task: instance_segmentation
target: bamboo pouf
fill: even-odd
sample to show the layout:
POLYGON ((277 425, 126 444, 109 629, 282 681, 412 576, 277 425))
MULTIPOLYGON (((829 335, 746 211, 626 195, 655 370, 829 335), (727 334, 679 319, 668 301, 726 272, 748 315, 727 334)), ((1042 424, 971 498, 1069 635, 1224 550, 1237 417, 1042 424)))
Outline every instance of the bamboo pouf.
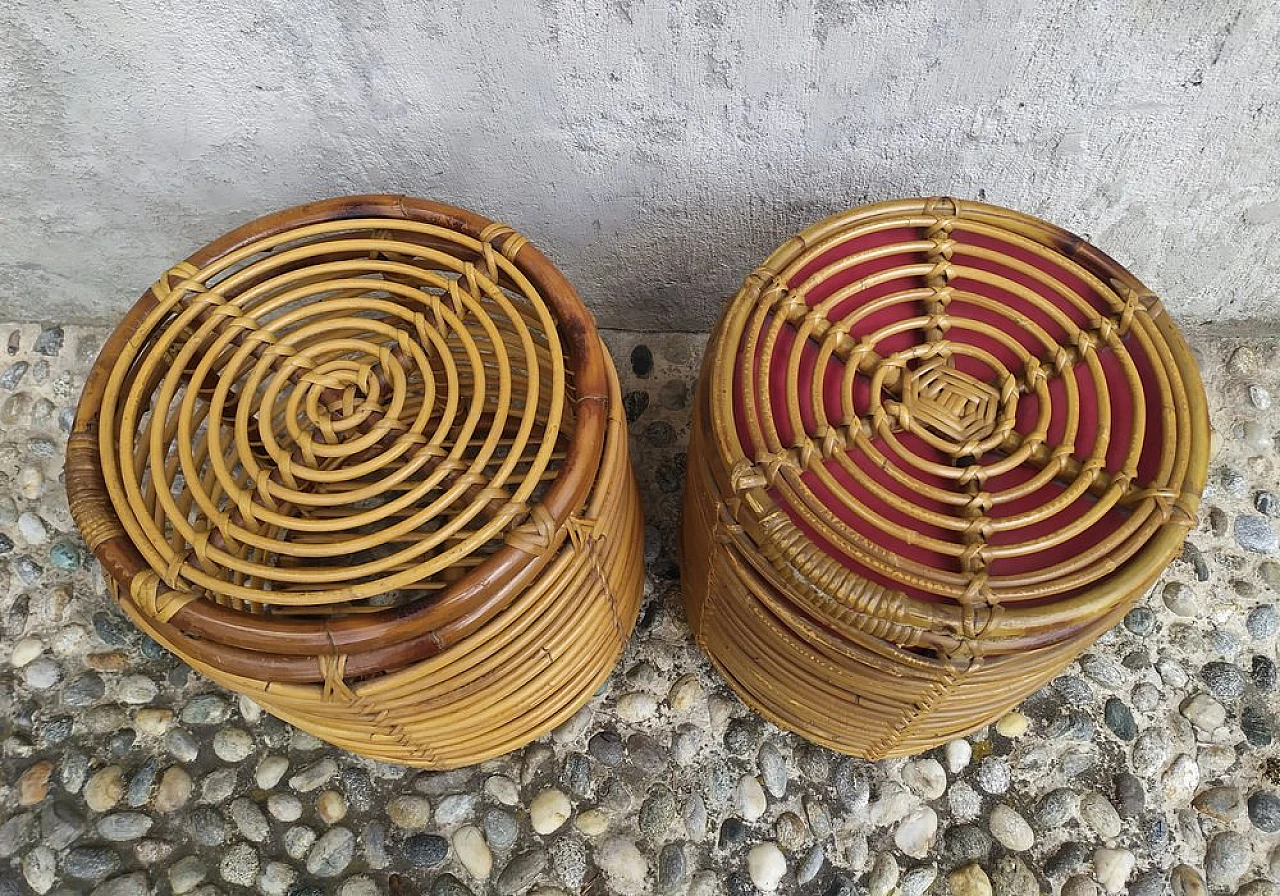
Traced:
POLYGON ((933 199, 888 202, 857 209, 815 225, 778 249, 733 298, 709 344, 696 401, 682 534, 685 595, 697 640, 741 697, 770 720, 836 750, 872 759, 919 752, 989 723, 1043 684, 1122 617, 1177 553, 1197 511, 1206 470, 1208 429, 1205 395, 1189 349, 1155 296, 1118 264, 1084 241, 1040 220, 985 204, 933 199))
POLYGON ((215 681, 250 696, 279 717, 341 747, 379 759, 438 769, 465 765, 517 748, 570 717, 606 679, 633 627, 641 593, 642 524, 615 372, 587 311, 560 273, 521 235, 464 210, 395 196, 363 196, 320 202, 260 219, 213 243, 162 276, 108 340, 86 384, 68 449, 67 484, 72 511, 121 605, 141 629, 215 681))

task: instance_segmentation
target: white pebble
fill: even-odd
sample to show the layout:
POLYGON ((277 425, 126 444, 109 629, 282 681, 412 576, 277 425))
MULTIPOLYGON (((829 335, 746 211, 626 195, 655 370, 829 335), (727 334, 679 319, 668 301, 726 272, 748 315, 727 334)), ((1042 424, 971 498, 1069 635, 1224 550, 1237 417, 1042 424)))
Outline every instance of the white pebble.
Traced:
POLYGON ((1106 798, 1097 793, 1089 792, 1081 798, 1078 809, 1079 817, 1105 841, 1119 836, 1122 825, 1121 819, 1116 809, 1106 798))
POLYGON ((338 890, 337 896, 380 896, 380 891, 376 882, 368 876, 362 875, 346 880, 338 890))
POLYGON ((1161 781, 1166 800, 1169 804, 1176 805, 1188 802, 1194 794, 1199 784, 1200 778, 1198 765, 1188 754, 1180 754, 1163 774, 1161 781))
POLYGON ((737 790, 738 805, 740 813, 745 821, 751 822, 760 818, 765 812, 767 808, 767 799, 762 786, 757 777, 746 775, 740 779, 737 790))
POLYGON ((894 835, 895 845, 905 854, 914 858, 923 858, 927 856, 935 841, 938 827, 938 816, 932 808, 923 805, 910 813, 899 825, 894 835))
POLYGON ((903 780, 913 791, 926 800, 933 800, 941 797, 946 790, 947 782, 946 772, 937 760, 930 758, 926 758, 908 764, 903 771, 903 780))
POLYGON ((44 648, 43 644, 39 639, 32 637, 23 637, 13 647, 10 659, 12 666, 20 668, 31 662, 40 655, 44 648))
POLYGON ((33 501, 39 498, 43 489, 44 477, 37 468, 27 467, 20 471, 17 478, 17 482, 20 493, 25 498, 33 501))
POLYGON ((492 775, 486 780, 485 787, 486 793, 502 805, 513 806, 519 802, 519 788, 515 781, 505 775, 492 775))
POLYGON ((213 748, 216 755, 225 762, 235 763, 242 761, 254 752, 254 743, 252 737, 244 729, 234 728, 223 728, 216 733, 213 740, 213 748))
POLYGON ((289 766, 288 760, 278 755, 270 755, 263 758, 259 763, 255 772, 255 781, 260 788, 266 790, 274 789, 283 777, 289 766))
POLYGON ((529 806, 531 824, 536 833, 548 835, 561 828, 568 820, 572 813, 572 806, 567 796, 558 789, 550 788, 537 795, 531 802, 529 806))
POLYGON ((674 712, 681 713, 689 711, 701 701, 703 694, 703 688, 696 675, 692 673, 687 673, 676 680, 669 691, 668 698, 669 705, 674 712))
POLYGON ((1117 894, 1122 892, 1136 864, 1135 856, 1128 849, 1112 849, 1100 848, 1095 850, 1094 857, 1095 872, 1099 882, 1108 893, 1117 894))
POLYGON ((787 869, 785 857, 775 843, 765 842, 752 848, 747 857, 748 869, 751 879, 761 891, 770 892, 776 891, 787 869))
POLYGON ((35 546, 42 545, 48 541, 48 530, 43 520, 37 514, 30 512, 24 512, 18 517, 17 526, 19 532, 29 545, 35 546))
POLYGON ((90 777, 84 786, 83 795, 89 808, 95 812, 106 812, 116 805, 123 795, 124 791, 123 771, 120 765, 112 765, 99 770, 90 777))
POLYGON ((618 836, 606 841, 596 853, 596 864, 604 873, 614 892, 631 892, 644 885, 649 870, 648 861, 632 841, 618 836))
POLYGON ((599 809, 589 809, 578 814, 574 823, 576 828, 585 835, 591 837, 599 836, 608 830, 609 819, 606 813, 599 809))
POLYGON ((954 774, 960 772, 968 766, 972 756, 972 746, 967 740, 957 739, 947 743, 944 749, 948 769, 954 774))
POLYGON ((29 886, 38 894, 47 893, 53 886, 56 880, 56 857, 54 851, 46 845, 40 845, 31 850, 23 859, 22 864, 23 875, 29 886))
POLYGON ((631 692, 619 698, 616 709, 618 717, 633 724, 651 718, 657 709, 657 701, 652 695, 642 692, 631 692))
POLYGON ((283 822, 291 823, 301 817, 303 807, 300 799, 292 794, 286 793, 275 793, 268 798, 267 807, 273 817, 283 822))
POLYGON ((248 723, 253 724, 257 722, 261 719, 263 712, 262 708, 254 701, 250 698, 241 694, 238 698, 238 706, 241 717, 248 723))
POLYGON ((1018 712, 1012 712, 1001 718, 996 725, 997 732, 1008 738, 1017 738, 1025 734, 1029 727, 1029 718, 1023 714, 1018 712))
POLYGON ((471 876, 479 880, 487 880, 492 870, 493 861, 491 851, 482 832, 474 825, 467 824, 461 827, 455 832, 452 839, 454 848, 460 861, 471 876))
POLYGON ((1034 843, 1034 834, 1032 828, 1018 812, 1003 804, 997 804, 992 810, 989 821, 991 835, 1003 846, 1012 852, 1021 852, 1030 849, 1034 843))
POLYGON ((340 792, 330 789, 321 793, 316 801, 316 807, 319 817, 328 824, 333 824, 343 819, 347 813, 347 802, 340 792))

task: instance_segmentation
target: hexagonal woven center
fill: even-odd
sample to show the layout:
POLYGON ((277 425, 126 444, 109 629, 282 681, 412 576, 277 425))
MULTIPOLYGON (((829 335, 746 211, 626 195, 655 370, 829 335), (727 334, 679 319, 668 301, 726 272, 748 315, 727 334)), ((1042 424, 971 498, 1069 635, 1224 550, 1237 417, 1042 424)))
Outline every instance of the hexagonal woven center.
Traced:
POLYGON ((903 400, 914 419, 942 438, 958 443, 964 443, 987 438, 993 433, 997 424, 1000 396, 993 386, 950 366, 944 358, 939 357, 930 360, 908 376, 903 400))

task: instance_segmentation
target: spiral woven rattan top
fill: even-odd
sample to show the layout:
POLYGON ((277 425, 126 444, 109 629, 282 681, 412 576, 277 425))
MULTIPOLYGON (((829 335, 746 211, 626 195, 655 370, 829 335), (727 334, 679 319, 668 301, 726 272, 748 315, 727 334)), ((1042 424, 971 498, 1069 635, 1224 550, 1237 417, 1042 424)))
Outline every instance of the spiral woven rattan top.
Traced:
POLYGON ((386 195, 319 202, 251 223, 166 272, 104 348, 81 403, 82 430, 95 440, 109 506, 98 520, 84 506, 103 497, 82 485, 72 498, 94 547, 115 540, 114 572, 146 615, 166 623, 181 612, 185 631, 246 635, 256 648, 288 653, 382 645, 416 636, 476 608, 551 554, 590 487, 600 460, 608 396, 602 351, 586 310, 554 267, 512 229, 446 206, 386 195))
POLYGON ((769 555, 814 586, 802 595, 829 617, 857 608, 918 629, 901 639, 954 653, 957 641, 1060 627, 1059 636, 1135 583, 1152 579, 1174 554, 1196 513, 1207 461, 1208 427, 1202 385, 1185 344, 1156 297, 1120 266, 1084 241, 1044 222, 986 204, 934 199, 876 204, 821 222, 787 243, 753 274, 729 309, 709 349, 715 354, 711 409, 718 450, 731 474, 734 511, 746 508, 769 555))

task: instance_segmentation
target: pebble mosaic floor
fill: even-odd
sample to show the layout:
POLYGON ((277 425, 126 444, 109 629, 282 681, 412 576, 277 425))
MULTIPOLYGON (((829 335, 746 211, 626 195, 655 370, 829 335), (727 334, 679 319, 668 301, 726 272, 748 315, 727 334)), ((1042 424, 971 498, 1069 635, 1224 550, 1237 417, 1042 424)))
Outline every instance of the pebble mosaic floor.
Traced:
POLYGON ((376 763, 334 750, 210 684, 132 628, 115 608, 70 518, 59 476, 72 407, 105 330, 23 324, 0 329, 0 894, 315 894, 416 896, 795 893, 822 896, 1093 894, 1275 896, 1280 890, 1280 755, 1276 742, 1280 569, 1280 419, 1280 341, 1193 337, 1205 374, 1216 435, 1203 512, 1181 558, 1131 614, 1066 672, 993 728, 914 759, 869 763, 838 756, 764 723, 732 696, 693 647, 680 605, 674 547, 691 390, 704 337, 606 333, 623 378, 636 467, 647 503, 646 598, 637 633, 612 679, 583 711, 548 737, 510 756, 456 772, 427 773, 376 763))

